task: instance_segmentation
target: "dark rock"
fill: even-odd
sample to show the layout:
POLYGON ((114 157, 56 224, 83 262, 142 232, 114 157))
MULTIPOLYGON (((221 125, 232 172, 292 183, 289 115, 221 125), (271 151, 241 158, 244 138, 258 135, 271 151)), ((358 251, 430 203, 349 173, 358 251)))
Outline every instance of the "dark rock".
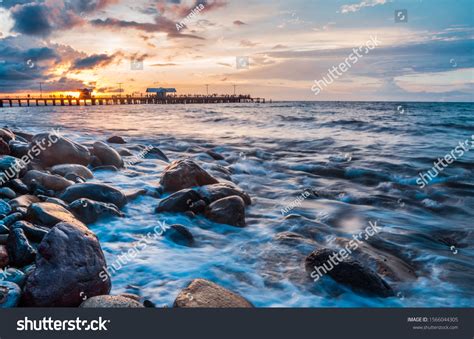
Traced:
POLYGON ((24 232, 27 238, 33 241, 38 243, 41 242, 45 235, 48 233, 49 229, 45 227, 34 225, 28 222, 24 221, 18 221, 12 225, 12 229, 17 228, 21 228, 24 232))
POLYGON ((32 135, 32 134, 20 131, 12 131, 15 135, 17 137, 27 141, 27 142, 31 142, 32 139, 34 135, 32 135))
POLYGON ((96 296, 89 298, 83 302, 80 306, 82 308, 144 308, 144 306, 139 302, 130 298, 123 296, 101 295, 100 296, 96 296))
POLYGON ((79 177, 86 179, 92 179, 93 177, 93 173, 86 167, 82 165, 74 164, 63 164, 61 165, 57 165, 51 168, 51 172, 54 174, 60 175, 66 178, 70 175, 76 176, 79 177))
POLYGON ((8 182, 9 187, 19 194, 28 194, 29 192, 29 190, 27 186, 19 179, 13 179, 8 182))
POLYGON ((201 279, 194 279, 188 287, 181 291, 174 302, 174 307, 183 308, 252 308, 253 306, 250 302, 238 294, 230 291, 221 286, 207 280, 201 279))
POLYGON ((64 193, 60 197, 61 199, 69 203, 82 198, 86 198, 91 200, 108 203, 112 203, 121 209, 127 203, 127 199, 125 195, 120 191, 110 186, 104 184, 86 183, 72 185, 67 188, 64 193))
POLYGON ((145 306, 143 307, 150 308, 156 308, 156 305, 152 302, 149 300, 144 300, 143 305, 145 306))
POLYGON ((133 153, 128 150, 129 149, 124 148, 120 148, 119 150, 118 148, 118 153, 122 156, 133 156, 133 153))
POLYGON ((194 238, 191 232, 185 227, 181 225, 171 225, 165 232, 165 237, 178 244, 183 246, 192 247, 194 244, 194 238))
POLYGON ((210 203, 223 198, 235 195, 240 196, 244 201, 246 205, 251 205, 251 199, 249 195, 245 192, 239 188, 233 185, 225 183, 217 183, 219 184, 207 185, 203 186, 198 189, 199 194, 203 197, 210 203))
POLYGON ((106 166, 114 166, 118 168, 123 167, 123 161, 120 155, 113 148, 102 142, 95 142, 93 145, 93 154, 100 159, 101 165, 106 166))
POLYGON ((80 164, 86 166, 90 163, 90 155, 89 150, 85 147, 68 139, 52 133, 43 133, 34 136, 30 145, 30 149, 35 156, 39 159, 42 165, 49 167, 60 164, 80 164), (40 149, 44 147, 44 151, 40 149))
POLYGON ((161 177, 160 182, 166 192, 174 192, 182 189, 219 183, 218 181, 193 161, 189 159, 173 161, 171 164, 166 167, 161 177))
POLYGON ((10 308, 17 307, 19 303, 21 296, 21 290, 19 286, 14 283, 6 281, 0 281, 0 308, 10 308))
POLYGON ((0 234, 9 234, 10 230, 10 229, 3 224, 0 224, 0 234))
POLYGON ((94 223, 96 221, 101 217, 110 216, 114 216, 123 217, 124 215, 118 208, 116 205, 110 203, 106 203, 94 201, 89 199, 82 198, 77 200, 76 200, 69 205, 69 210, 81 221, 86 224, 94 223))
POLYGON ((155 210, 156 213, 171 212, 185 212, 189 210, 193 211, 193 204, 201 200, 201 196, 195 191, 191 189, 185 189, 174 193, 159 202, 158 206, 155 210))
POLYGON ((115 135, 107 139, 108 144, 109 143, 116 144, 125 144, 126 142, 122 137, 118 136, 115 136, 115 135))
POLYGON ((14 199, 17 196, 15 192, 11 189, 7 187, 2 187, 4 188, 0 188, 0 198, 14 199))
POLYGON ((29 208, 31 204, 40 202, 39 198, 33 195, 22 195, 17 198, 10 200, 9 203, 13 210, 17 210, 20 208, 29 208))
POLYGON ((106 165, 108 166, 103 165, 95 166, 93 163, 93 171, 96 172, 101 171, 105 172, 108 171, 117 172, 120 170, 116 167, 111 165, 106 165))
POLYGON ((312 252, 305 260, 305 266, 306 270, 312 279, 316 279, 317 275, 316 268, 320 274, 327 274, 334 280, 339 283, 349 287, 356 292, 368 295, 372 295, 380 297, 389 297, 394 295, 392 288, 372 270, 363 266, 357 260, 347 259, 342 261, 334 259, 337 265, 333 264, 329 258, 338 251, 327 249, 320 249, 312 252))
POLYGON ((35 170, 31 170, 26 173, 22 180, 32 191, 34 185, 39 185, 43 188, 47 190, 52 190, 58 192, 60 192, 64 190, 68 187, 74 184, 74 182, 67 180, 61 176, 57 175, 53 175, 45 173, 35 170))
POLYGON ((0 269, 2 269, 7 266, 9 265, 9 257, 7 249, 8 248, 4 245, 0 245, 0 269))
POLYGON ((3 271, 2 276, 0 280, 7 281, 17 284, 20 288, 23 287, 24 284, 26 280, 26 277, 25 273, 20 270, 15 268, 9 267, 3 271))
POLYGON ((129 202, 138 198, 138 197, 143 196, 147 194, 147 190, 145 189, 138 189, 140 190, 136 190, 125 192, 124 193, 128 202, 129 202))
POLYGON ((18 175, 24 171, 24 164, 18 159, 14 157, 6 155, 0 155, 0 183, 4 182, 5 183, 14 179, 18 177, 18 175))
POLYGON ((5 245, 7 244, 7 240, 9 235, 7 234, 0 234, 0 245, 5 245))
MULTIPOLYGON (((158 148, 157 147, 153 147, 148 149, 144 155, 145 158, 156 158, 164 161, 169 163, 170 161, 166 155, 158 148)), ((141 151, 144 152, 146 151, 141 151)))
POLYGON ((94 233, 89 230, 83 225, 63 223, 59 223, 46 235, 38 248, 38 253, 36 261, 36 269, 28 276, 24 292, 24 302, 26 306, 49 307, 77 307, 82 303, 84 294, 90 298, 94 296, 108 294, 111 288, 110 279, 103 279, 102 274, 108 277, 103 271, 103 267, 108 267, 98 240, 94 233))
POLYGON ((1 138, 0 139, 0 156, 3 155, 10 155, 11 151, 10 150, 9 144, 1 138))
POLYGON ((19 212, 15 212, 2 219, 1 222, 3 225, 8 227, 15 223, 16 221, 20 220, 24 217, 23 213, 19 212))
POLYGON ((14 140, 11 140, 8 144, 10 151, 10 155, 11 155, 17 158, 21 158, 28 155, 29 147, 29 143, 26 143, 14 140))
POLYGON ((74 215, 67 210, 61 206, 53 203, 41 202, 43 203, 36 203, 31 205, 28 209, 26 220, 33 223, 51 227, 55 225, 60 222, 66 222, 74 224, 78 222, 74 215))
POLYGON ((245 205, 244 201, 241 197, 237 196, 230 196, 216 201, 209 205, 205 213, 206 217, 211 220, 218 223, 241 227, 245 227, 245 205))
POLYGON ((206 153, 210 156, 215 160, 224 160, 225 158, 220 154, 214 151, 210 150, 206 150, 206 153))
POLYGON ((56 204, 61 206, 66 209, 70 208, 69 207, 67 203, 58 198, 53 198, 48 196, 38 195, 38 198, 40 198, 42 202, 46 202, 56 204))
POLYGON ((9 130, 5 128, 0 128, 0 138, 7 142, 8 142, 15 139, 15 137, 14 133, 9 130))
POLYGON ((21 228, 13 228, 10 233, 7 240, 7 249, 9 254, 9 258, 10 264, 17 267, 21 267, 29 264, 34 261, 36 255, 36 251, 30 244, 21 228))
POLYGON ((7 215, 10 213, 11 213, 12 209, 10 205, 2 200, 0 200, 0 214, 7 215))

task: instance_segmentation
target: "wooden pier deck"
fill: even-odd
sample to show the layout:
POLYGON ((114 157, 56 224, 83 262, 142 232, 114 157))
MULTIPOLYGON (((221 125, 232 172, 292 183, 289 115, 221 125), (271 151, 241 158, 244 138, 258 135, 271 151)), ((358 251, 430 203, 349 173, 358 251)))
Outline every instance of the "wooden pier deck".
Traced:
POLYGON ((155 96, 127 96, 109 96, 85 98, 63 97, 12 97, 0 98, 0 107, 47 106, 73 106, 108 105, 146 104, 202 104, 235 103, 265 103, 265 98, 253 98, 249 95, 218 95, 208 96, 204 95, 176 96, 169 96, 162 98, 155 96))

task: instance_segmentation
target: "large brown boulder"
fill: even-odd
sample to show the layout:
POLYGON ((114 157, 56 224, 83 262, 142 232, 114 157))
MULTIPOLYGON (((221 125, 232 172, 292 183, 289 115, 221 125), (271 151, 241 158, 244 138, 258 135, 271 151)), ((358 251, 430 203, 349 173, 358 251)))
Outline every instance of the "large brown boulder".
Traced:
POLYGON ((57 204, 48 202, 33 203, 28 209, 26 219, 32 223, 46 226, 51 227, 55 225, 60 222, 68 222, 73 224, 77 224, 79 222, 72 213, 63 207, 57 204))
POLYGON ((49 174, 36 170, 31 170, 26 173, 22 180, 29 188, 31 190, 37 186, 37 184, 41 188, 58 192, 65 190, 68 187, 75 183, 66 179, 61 176, 49 174))
POLYGON ((245 202, 241 197, 237 196, 231 196, 221 199, 217 200, 208 206, 205 212, 205 216, 209 219, 217 223, 226 224, 239 227, 245 227, 245 202))
POLYGON ((41 201, 39 198, 34 195, 30 195, 28 194, 26 195, 22 195, 16 198, 9 201, 9 203, 13 210, 17 210, 23 208, 29 208, 31 204, 36 203, 41 201))
POLYGON ((144 308, 143 304, 137 301, 127 297, 121 296, 103 295, 99 295, 101 296, 96 296, 89 298, 83 302, 80 306, 82 308, 144 308))
POLYGON ((124 163, 119 153, 114 149, 108 145, 103 142, 98 141, 93 144, 93 154, 99 159, 102 166, 114 166, 118 168, 123 167, 124 163))
POLYGON ((54 174, 60 175, 63 177, 69 177, 73 176, 80 177, 86 179, 92 179, 93 177, 93 173, 86 167, 82 165, 74 164, 60 164, 62 165, 57 165, 51 168, 51 172, 54 174))
POLYGON ((15 139, 15 137, 14 133, 9 130, 4 128, 0 128, 0 138, 8 142, 15 139))
POLYGON ((110 279, 103 279, 99 276, 106 265, 105 258, 96 235, 83 225, 77 224, 59 223, 44 237, 38 248, 35 270, 28 276, 24 291, 23 301, 26 306, 47 307, 78 307, 83 301, 84 296, 91 297, 110 293, 111 285, 110 279))
POLYGON ((252 308, 253 306, 250 302, 238 294, 230 291, 210 281, 202 279, 194 279, 188 287, 181 291, 174 302, 174 307, 183 308, 252 308))
POLYGON ((30 145, 30 150, 32 155, 39 159, 42 165, 47 167, 62 164, 80 164, 86 166, 89 164, 91 156, 87 148, 66 138, 57 135, 53 133, 42 133, 34 136, 30 145))
POLYGON ((127 198, 124 193, 108 185, 103 184, 91 183, 83 183, 79 184, 76 184, 68 187, 60 197, 60 198, 68 203, 72 203, 74 201, 82 198, 86 198, 92 200, 107 203, 112 203, 121 209, 127 202, 127 198))
POLYGON ((238 187, 227 183, 217 183, 219 184, 207 185, 203 186, 198 189, 199 194, 206 199, 211 203, 217 200, 227 197, 235 195, 240 196, 244 201, 246 205, 251 205, 251 199, 248 194, 238 187))
POLYGON ((218 180, 213 177, 192 160, 188 159, 175 161, 166 167, 161 177, 160 182, 166 192, 174 192, 182 189, 218 183, 218 180))

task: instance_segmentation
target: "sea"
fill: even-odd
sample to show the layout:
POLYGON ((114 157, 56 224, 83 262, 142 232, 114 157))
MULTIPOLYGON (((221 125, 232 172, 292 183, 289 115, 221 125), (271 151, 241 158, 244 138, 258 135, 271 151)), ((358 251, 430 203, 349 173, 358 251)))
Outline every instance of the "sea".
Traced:
POLYGON ((126 168, 117 172, 97 171, 93 180, 111 185, 124 191, 143 189, 155 191, 167 163, 153 155, 140 156, 139 151, 148 145, 160 148, 171 161, 191 157, 221 181, 232 181, 252 197, 252 205, 246 208, 246 228, 240 228, 214 223, 201 216, 191 217, 184 214, 157 214, 153 211, 162 197, 141 196, 124 207, 125 218, 108 217, 88 226, 97 234, 109 266, 118 267, 111 272, 112 294, 135 293, 151 301, 158 307, 171 307, 179 291, 196 278, 208 279, 240 294, 259 307, 469 307, 474 303, 474 249, 473 244, 474 208, 474 103, 356 102, 274 102, 263 104, 166 105, 127 105, 72 107, 7 107, 0 109, 0 125, 32 133, 58 130, 67 137, 86 145, 116 135, 124 137, 128 143, 114 147, 127 147, 136 156, 126 168), (382 298, 360 294, 326 276, 315 283, 304 269, 304 258, 315 249, 328 248, 337 250, 371 224, 377 223, 380 232, 363 240, 353 258, 381 276, 394 290, 394 297, 382 298), (146 246, 136 246, 158 226, 183 224, 195 237, 195 247, 180 246, 161 234, 148 241, 146 246), (221 155, 225 160, 216 160, 208 154, 209 149, 221 155), (451 154, 451 162, 438 163, 451 154))

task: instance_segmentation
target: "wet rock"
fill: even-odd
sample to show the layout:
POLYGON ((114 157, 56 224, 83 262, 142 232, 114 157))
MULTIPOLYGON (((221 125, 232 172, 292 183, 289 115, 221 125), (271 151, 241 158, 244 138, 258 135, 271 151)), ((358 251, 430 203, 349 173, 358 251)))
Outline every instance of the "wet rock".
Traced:
MULTIPOLYGON (((157 147, 153 147, 149 149, 148 148, 144 156, 146 158, 154 158, 162 160, 169 163, 170 161, 166 155, 158 148, 157 147)), ((141 151, 144 152, 146 151, 141 151)))
POLYGON ((27 186, 19 179, 16 178, 11 180, 8 183, 9 187, 19 194, 28 194, 29 192, 29 190, 27 186))
POLYGON ((85 147, 68 139, 52 133, 42 133, 34 136, 30 145, 30 149, 37 159, 38 158, 43 166, 49 167, 60 164, 78 164, 86 166, 90 163, 90 155, 89 150, 85 147), (44 151, 40 149, 44 147, 44 151))
POLYGON ((108 138, 107 141, 108 143, 117 144, 125 144, 126 142, 122 137, 114 135, 114 136, 108 138))
POLYGON ((137 301, 127 297, 123 296, 101 295, 100 296, 96 296, 89 298, 83 302, 80 306, 82 308, 144 308, 143 304, 137 301))
POLYGON ((8 215, 12 210, 11 206, 7 203, 2 200, 0 200, 0 215, 8 215))
POLYGON ((241 197, 237 196, 230 196, 216 201, 209 205, 206 210, 205 215, 208 219, 218 223, 241 227, 245 227, 245 205, 244 201, 241 197))
POLYGON ((165 237, 169 239, 175 243, 183 246, 192 247, 194 244, 194 238, 191 232, 185 227, 181 225, 171 225, 165 232, 165 237))
POLYGON ((14 133, 9 130, 5 128, 0 128, 0 138, 7 142, 8 142, 15 139, 15 137, 14 133))
POLYGON ((21 140, 25 140, 27 142, 31 142, 32 139, 34 135, 32 135, 32 134, 20 131, 12 131, 16 137, 17 139, 21 140))
POLYGON ((206 150, 206 153, 210 156, 215 160, 224 160, 225 158, 220 154, 214 151, 210 150, 206 150))
POLYGON ((55 225, 60 222, 67 222, 75 224, 77 220, 74 215, 67 210, 61 206, 53 203, 41 202, 43 203, 36 203, 31 205, 28 209, 26 220, 33 223, 51 227, 55 225))
POLYGON ((320 249, 312 252, 305 260, 305 266, 306 270, 312 279, 316 279, 317 275, 316 268, 318 268, 319 273, 328 275, 337 282, 346 286, 359 293, 381 297, 387 297, 395 295, 392 288, 374 272, 370 269, 361 265, 357 260, 347 259, 341 261, 336 258, 332 259, 338 264, 336 265, 332 264, 330 260, 333 254, 338 252, 328 249, 320 249))
POLYGON ((35 170, 31 170, 26 173, 22 180, 29 188, 31 190, 33 190, 33 186, 38 185, 43 188, 47 190, 52 190, 58 192, 65 190, 68 187, 74 184, 74 182, 67 180, 61 176, 57 175, 53 175, 42 172, 35 170))
POLYGON ((36 250, 31 246, 26 237, 23 230, 20 228, 13 228, 10 233, 7 240, 7 249, 9 254, 9 258, 10 264, 17 267, 21 267, 29 264, 34 261, 36 254, 36 250))
POLYGON ((0 224, 0 234, 8 234, 10 232, 9 228, 4 225, 5 224, 0 224))
POLYGON ((13 190, 7 187, 2 187, 4 188, 0 188, 0 198, 12 199, 16 198, 17 195, 16 194, 13 190))
POLYGON ((0 245, 5 245, 7 244, 7 240, 9 235, 7 234, 0 234, 0 245))
POLYGON ((111 288, 110 279, 101 278, 103 267, 107 267, 103 253, 96 235, 83 225, 63 223, 59 223, 46 235, 38 248, 38 253, 36 261, 36 269, 28 276, 24 291, 24 302, 26 306, 51 307, 77 307, 83 302, 83 295, 90 297, 108 294, 111 288))
POLYGON ((133 156, 133 153, 128 150, 129 149, 124 148, 120 148, 117 150, 120 155, 123 156, 133 156))
POLYGON ((171 212, 179 213, 180 212, 185 212, 189 210, 194 211, 194 204, 201 200, 201 196, 195 191, 191 189, 185 189, 174 193, 159 202, 158 206, 155 210, 156 213, 171 212))
POLYGON ((0 281, 0 308, 10 308, 17 307, 19 303, 21 296, 21 290, 19 286, 14 283, 6 281, 0 281))
POLYGON ((1 224, 2 224, 7 227, 11 226, 13 224, 17 221, 22 219, 24 217, 23 213, 19 212, 16 212, 9 215, 3 219, 1 220, 1 224))
POLYGON ((129 202, 136 199, 141 196, 145 196, 147 194, 147 190, 145 189, 141 189, 137 190, 133 190, 124 192, 125 195, 128 202, 129 202))
POLYGON ((223 198, 235 195, 240 196, 244 201, 246 205, 251 205, 251 199, 249 195, 245 192, 239 188, 233 185, 225 183, 217 183, 219 184, 207 185, 203 186, 198 189, 199 194, 205 198, 210 203, 223 198))
POLYGON ((73 201, 69 206, 69 210, 81 221, 86 224, 95 223, 100 217, 113 216, 123 217, 125 215, 114 204, 108 203, 99 202, 88 199, 83 198, 73 201))
POLYGON ((202 279, 194 279, 188 287, 181 291, 174 302, 174 307, 185 308, 252 308, 253 306, 250 302, 238 294, 230 291, 210 281, 202 279))
POLYGON ((314 246, 315 242, 311 239, 305 238, 303 235, 292 232, 284 231, 286 232, 281 232, 275 235, 274 239, 279 242, 290 246, 306 245, 310 245, 314 246))
POLYGON ((123 161, 120 155, 113 148, 102 142, 95 142, 93 145, 93 154, 100 159, 101 165, 106 166, 114 166, 119 168, 123 167, 123 161))
POLYGON ((15 268, 10 267, 6 269, 5 269, 1 275, 0 280, 7 281, 17 284, 20 288, 23 287, 24 284, 26 280, 26 276, 25 273, 20 270, 15 268))
POLYGON ((111 165, 96 165, 92 164, 93 167, 93 171, 96 172, 100 171, 105 172, 109 171, 113 172, 117 172, 120 170, 116 167, 111 165))
POLYGON ((26 143, 14 140, 11 140, 8 144, 10 151, 10 155, 11 155, 17 158, 21 158, 25 156, 27 156, 29 149, 29 143, 26 143))
POLYGON ((17 210, 20 208, 29 208, 31 204, 40 202, 41 200, 37 197, 36 196, 27 194, 28 195, 22 195, 17 198, 10 200, 9 203, 13 210, 17 210))
POLYGON ((10 149, 9 144, 2 139, 0 137, 0 155, 10 155, 10 149))
POLYGON ((19 228, 23 230, 25 235, 28 239, 38 243, 41 242, 45 235, 48 233, 49 229, 45 227, 34 225, 28 222, 21 220, 23 221, 19 221, 15 222, 12 226, 12 229, 17 228, 19 228))
POLYGON ((4 245, 0 245, 0 269, 1 269, 9 265, 9 257, 7 249, 8 248, 4 245))
POLYGON ((108 203, 112 203, 121 209, 127 203, 127 199, 125 195, 120 191, 110 186, 104 184, 86 183, 72 185, 67 188, 64 193, 60 197, 61 199, 69 203, 82 198, 86 198, 91 200, 108 203))
POLYGON ((218 181, 193 161, 189 159, 173 161, 171 164, 166 167, 159 182, 166 192, 174 192, 182 189, 219 183, 218 181))
POLYGON ((19 174, 21 174, 24 170, 24 164, 18 159, 14 157, 6 155, 0 155, 0 181, 8 182, 10 180, 17 178, 19 174))
POLYGON ((67 203, 66 203, 60 199, 42 195, 38 195, 38 197, 42 202, 46 202, 56 204, 61 206, 65 208, 66 210, 69 207, 67 203))
POLYGON ((82 165, 74 164, 64 164, 60 165, 53 166, 50 171, 54 174, 60 175, 66 178, 67 177, 71 175, 79 177, 86 179, 92 179, 93 177, 93 173, 86 167, 82 165))

